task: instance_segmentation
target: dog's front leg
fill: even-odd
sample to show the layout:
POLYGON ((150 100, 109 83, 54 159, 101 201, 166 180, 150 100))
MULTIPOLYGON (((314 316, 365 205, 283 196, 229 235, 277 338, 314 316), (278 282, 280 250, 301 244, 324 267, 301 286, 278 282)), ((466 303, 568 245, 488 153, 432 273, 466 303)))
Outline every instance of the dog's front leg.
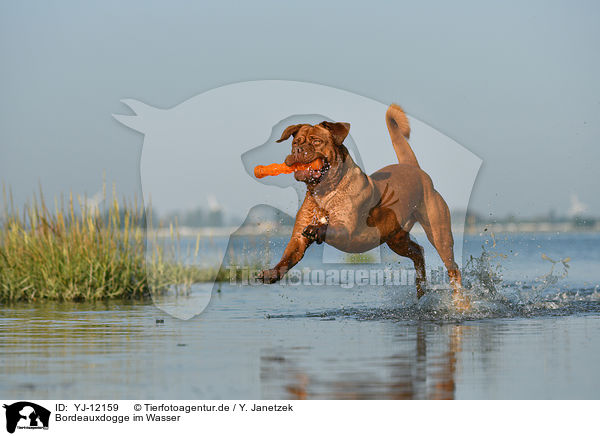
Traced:
POLYGON ((258 280, 268 284, 274 283, 278 281, 294 266, 302 259, 306 250, 313 241, 304 235, 303 231, 311 222, 318 212, 318 207, 312 196, 307 193, 303 203, 297 214, 291 238, 286 248, 280 261, 271 269, 262 271, 257 277, 258 280))
POLYGON ((319 244, 326 242, 334 246, 342 241, 346 244, 351 244, 352 236, 345 225, 341 224, 331 224, 324 220, 316 224, 311 224, 305 227, 302 233, 311 243, 315 242, 319 244))
POLYGON ((267 284, 271 284, 278 281, 294 266, 302 259, 306 250, 311 243, 306 237, 301 234, 294 234, 288 244, 280 261, 272 269, 264 270, 260 273, 257 278, 267 284))
POLYGON ((328 226, 327 221, 316 224, 312 224, 305 227, 302 232, 302 235, 307 238, 310 243, 315 242, 320 245, 325 241, 326 233, 327 235, 328 226))

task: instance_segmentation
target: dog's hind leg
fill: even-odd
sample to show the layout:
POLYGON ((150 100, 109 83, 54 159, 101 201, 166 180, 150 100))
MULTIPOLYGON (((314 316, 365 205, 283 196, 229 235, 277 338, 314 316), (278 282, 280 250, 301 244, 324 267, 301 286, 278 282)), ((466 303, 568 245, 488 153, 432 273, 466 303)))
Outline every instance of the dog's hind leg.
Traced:
POLYGON ((400 231, 386 241, 387 245, 398 255, 409 258, 413 261, 416 273, 416 278, 417 298, 420 298, 424 295, 426 286, 426 274, 423 247, 412 240, 407 232, 400 231))
POLYGON ((425 195, 425 209, 418 214, 418 220, 424 229, 429 240, 436 249, 448 272, 451 281, 456 281, 459 286, 461 284, 460 272, 454 258, 453 246, 454 242, 451 230, 451 222, 449 209, 446 203, 438 192, 432 186, 425 195))
POLYGON ((451 227, 451 221, 449 208, 440 194, 431 186, 425 188, 425 197, 424 208, 418 213, 417 217, 419 222, 425 231, 428 238, 437 251, 447 270, 450 281, 453 291, 454 298, 458 305, 466 309, 469 305, 462 293, 462 281, 460 271, 455 261, 453 248, 454 242, 451 227))

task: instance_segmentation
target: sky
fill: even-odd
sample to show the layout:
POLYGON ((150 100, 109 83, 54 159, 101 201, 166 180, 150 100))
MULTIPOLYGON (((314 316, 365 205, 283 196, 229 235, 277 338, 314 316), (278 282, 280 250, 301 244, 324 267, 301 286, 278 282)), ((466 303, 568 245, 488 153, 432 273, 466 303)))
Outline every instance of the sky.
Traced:
POLYGON ((132 97, 159 108, 169 108, 215 87, 247 80, 276 79, 304 81, 340 88, 384 103, 400 103, 408 113, 463 145, 483 160, 469 207, 488 216, 532 216, 553 211, 565 215, 575 194, 591 215, 600 215, 597 166, 600 161, 600 2, 470 2, 324 2, 308 0, 294 4, 263 0, 243 3, 170 1, 84 2, 59 0, 51 2, 1 2, 0 10, 0 181, 10 186, 18 203, 26 200, 41 185, 48 198, 66 192, 95 194, 102 186, 103 172, 124 196, 140 195, 140 157, 143 135, 118 123, 110 114, 129 111, 119 100, 132 97))

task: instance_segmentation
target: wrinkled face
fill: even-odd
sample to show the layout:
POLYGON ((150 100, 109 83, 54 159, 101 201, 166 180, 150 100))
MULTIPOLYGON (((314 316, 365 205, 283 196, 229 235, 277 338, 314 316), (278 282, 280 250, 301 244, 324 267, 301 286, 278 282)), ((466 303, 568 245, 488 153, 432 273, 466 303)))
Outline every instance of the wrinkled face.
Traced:
POLYGON ((284 161, 289 166, 296 164, 309 164, 320 158, 323 164, 319 169, 302 169, 294 172, 295 179, 310 185, 318 184, 327 178, 328 173, 340 166, 344 159, 347 151, 342 144, 348 133, 350 125, 346 123, 336 123, 324 122, 318 125, 300 124, 287 127, 277 142, 281 142, 293 136, 291 152, 284 161))

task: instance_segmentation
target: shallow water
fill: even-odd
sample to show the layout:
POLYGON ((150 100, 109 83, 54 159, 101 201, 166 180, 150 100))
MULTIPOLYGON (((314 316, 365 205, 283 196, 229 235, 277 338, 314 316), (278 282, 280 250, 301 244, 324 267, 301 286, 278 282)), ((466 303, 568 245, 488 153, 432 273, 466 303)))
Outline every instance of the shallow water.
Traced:
MULTIPOLYGON (((187 322, 169 316, 151 304, 123 302, 70 304, 66 303, 21 304, 4 306, 0 315, 0 364, 3 368, 0 386, 0 398, 149 398, 200 398, 204 399, 243 398, 289 399, 300 398, 508 398, 600 398, 600 378, 597 374, 600 350, 599 234, 543 235, 496 237, 496 246, 490 238, 467 237, 464 253, 480 256, 482 244, 488 253, 507 254, 506 258, 491 255, 490 263, 501 262, 501 280, 495 293, 473 285, 473 310, 465 313, 454 311, 444 286, 417 302, 411 286, 366 286, 343 289, 338 286, 281 286, 241 287, 225 283, 214 294, 206 311, 187 322), (552 263, 540 255, 556 260, 571 257, 567 277, 563 277, 560 263, 549 276, 552 263)), ((172 300, 173 305, 185 304, 185 299, 172 300)))

